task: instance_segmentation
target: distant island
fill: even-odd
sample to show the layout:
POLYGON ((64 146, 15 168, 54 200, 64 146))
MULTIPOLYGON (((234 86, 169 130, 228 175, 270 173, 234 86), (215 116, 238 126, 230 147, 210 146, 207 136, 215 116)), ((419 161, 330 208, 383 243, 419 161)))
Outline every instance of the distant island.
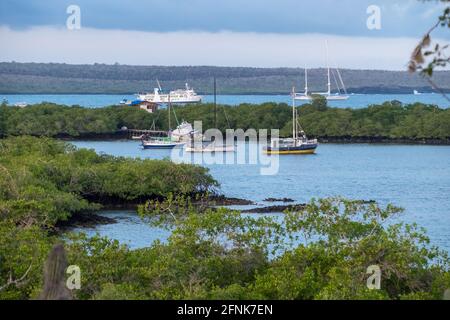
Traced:
MULTIPOLYGON (((213 85, 212 78, 217 77, 218 94, 286 94, 294 84, 299 91, 303 90, 304 84, 303 68, 261 68, 239 67, 191 66, 143 66, 94 64, 90 65, 77 65, 54 63, 32 63, 0 62, 0 94, 130 94, 143 91, 151 91, 156 85, 156 78, 161 82, 163 89, 167 90, 184 87, 186 81, 200 94, 211 94, 213 85)), ((415 74, 410 74, 404 71, 362 70, 341 69, 341 74, 349 93, 412 93, 414 89, 423 92, 430 92, 435 91, 426 80, 415 74)), ((325 91, 326 79, 326 69, 322 68, 308 70, 308 81, 309 89, 313 91, 325 91)), ((450 71, 435 71, 433 80, 444 92, 450 92, 450 71)))
MULTIPOLYGON (((419 103, 403 104, 398 101, 387 101, 381 104, 358 109, 329 107, 319 101, 305 104, 297 108, 303 127, 310 137, 318 138, 320 142, 355 143, 401 143, 450 145, 450 109, 443 109, 436 106, 419 103)), ((0 137, 31 135, 65 139, 106 140, 123 139, 131 136, 125 129, 150 129, 154 124, 156 129, 168 131, 167 109, 161 109, 152 114, 133 106, 108 106, 101 108, 86 108, 79 106, 68 106, 45 102, 40 104, 31 105, 23 108, 0 104, 0 137)), ((292 133, 292 107, 284 103, 269 102, 261 104, 220 105, 220 111, 217 115, 217 128, 223 132, 227 129, 280 129, 281 137, 289 137, 292 133)), ((213 104, 205 103, 174 107, 178 118, 192 123, 196 120, 202 121, 203 129, 214 128, 214 121, 212 114, 214 108, 213 104)))

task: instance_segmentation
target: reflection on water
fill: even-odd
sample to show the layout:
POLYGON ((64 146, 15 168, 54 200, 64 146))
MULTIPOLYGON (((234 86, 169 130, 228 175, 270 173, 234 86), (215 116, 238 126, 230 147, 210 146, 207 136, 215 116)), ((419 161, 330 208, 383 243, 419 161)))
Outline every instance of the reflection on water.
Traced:
POLYGON ((163 242, 167 239, 170 234, 170 232, 164 229, 151 226, 149 222, 141 219, 136 212, 128 210, 119 211, 117 210, 106 210, 99 213, 99 214, 113 219, 117 221, 117 223, 111 224, 98 225, 94 227, 77 228, 71 231, 77 232, 80 231, 85 233, 89 236, 93 236, 97 233, 102 236, 106 236, 109 238, 118 240, 122 244, 127 244, 131 249, 146 247, 150 246, 155 240, 159 240, 163 242))

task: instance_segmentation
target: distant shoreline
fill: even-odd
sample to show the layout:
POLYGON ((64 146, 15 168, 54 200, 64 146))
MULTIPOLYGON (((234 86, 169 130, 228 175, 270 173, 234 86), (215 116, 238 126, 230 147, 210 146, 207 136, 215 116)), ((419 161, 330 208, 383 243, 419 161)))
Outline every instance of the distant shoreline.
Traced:
MULTIPOLYGON (((0 94, 127 94, 145 91, 152 91, 157 85, 156 80, 158 79, 163 89, 168 90, 179 88, 184 88, 186 82, 199 94, 211 94, 213 90, 213 78, 217 78, 217 90, 219 94, 234 95, 257 95, 288 94, 292 85, 302 91, 304 87, 304 68, 262 68, 240 67, 196 66, 144 66, 95 64, 91 65, 76 65, 56 63, 30 63, 0 62, 0 94)), ((420 92, 429 92, 436 91, 427 81, 417 74, 412 74, 405 70, 359 70, 342 68, 339 72, 342 76, 344 85, 349 93, 386 94, 412 94, 414 89, 420 92)), ((310 91, 323 91, 326 87, 326 71, 322 68, 310 68, 308 72, 308 84, 310 91)), ((433 81, 445 92, 450 92, 450 70, 441 70, 433 72, 433 81)), ((332 91, 337 90, 338 86, 332 83, 332 91)))
MULTIPOLYGON (((394 144, 405 145, 435 145, 450 146, 450 139, 445 140, 441 139, 414 139, 398 138, 376 137, 361 137, 357 138, 351 137, 310 137, 313 138, 318 138, 319 143, 326 144, 371 144, 376 145, 389 144, 396 145, 394 144)), ((119 131, 115 133, 95 134, 93 133, 76 136, 58 135, 53 138, 69 142, 74 141, 113 141, 130 140, 127 133, 119 131)))

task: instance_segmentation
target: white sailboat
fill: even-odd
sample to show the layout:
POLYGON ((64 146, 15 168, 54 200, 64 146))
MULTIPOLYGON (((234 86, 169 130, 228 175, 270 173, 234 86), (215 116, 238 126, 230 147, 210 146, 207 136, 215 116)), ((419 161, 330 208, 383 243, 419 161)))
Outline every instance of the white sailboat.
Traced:
POLYGON ((305 89, 304 93, 293 93, 293 98, 296 100, 304 100, 309 101, 313 99, 313 95, 320 95, 325 97, 328 101, 347 100, 349 97, 346 90, 345 86, 338 68, 335 68, 337 75, 337 79, 335 74, 333 72, 333 75, 338 92, 333 94, 331 91, 331 70, 329 65, 328 50, 328 44, 326 44, 327 60, 327 92, 314 92, 310 94, 308 90, 308 78, 307 69, 305 66, 305 89), (341 93, 341 87, 342 89, 344 94, 341 93))
MULTIPOLYGON (((181 141, 173 141, 172 137, 171 122, 171 101, 169 96, 168 105, 168 123, 169 129, 167 137, 151 137, 147 138, 142 136, 142 149, 172 149, 176 147, 181 147, 186 143, 181 141)), ((176 116, 175 111, 174 114, 176 116)))
POLYGON ((172 131, 171 136, 173 141, 188 141, 193 137, 200 137, 201 133, 197 130, 195 130, 189 122, 183 121, 182 122, 182 123, 177 126, 175 130, 172 131))
POLYGON ((295 88, 292 88, 292 97, 293 95, 292 104, 292 138, 288 138, 282 139, 279 138, 275 139, 271 139, 270 145, 263 148, 264 151, 268 154, 311 154, 315 153, 318 143, 317 139, 308 139, 308 138, 298 122, 298 115, 295 103, 295 88))

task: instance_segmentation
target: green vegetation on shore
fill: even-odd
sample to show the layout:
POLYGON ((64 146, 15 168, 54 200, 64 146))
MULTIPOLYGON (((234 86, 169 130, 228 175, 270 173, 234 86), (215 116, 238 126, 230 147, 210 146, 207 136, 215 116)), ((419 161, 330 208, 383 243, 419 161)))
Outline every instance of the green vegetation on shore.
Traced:
MULTIPOLYGON (((392 101, 359 109, 341 108, 330 108, 320 100, 309 104, 298 106, 301 124, 309 136, 321 139, 339 138, 350 139, 403 139, 410 140, 433 139, 447 142, 450 138, 450 109, 443 109, 436 106, 417 103, 404 105, 397 101, 392 101)), ((162 109, 154 114, 150 114, 135 107, 119 106, 92 109, 75 106, 70 107, 47 103, 43 103, 24 108, 0 106, 0 135, 12 136, 25 135, 77 138, 113 135, 123 127, 138 129, 149 129, 155 122, 156 128, 167 130, 167 111, 162 109)), ((238 106, 219 106, 218 115, 218 126, 222 131, 228 128, 257 129, 281 129, 281 135, 288 136, 291 130, 291 107, 283 103, 265 103, 260 105, 242 104, 238 106)), ((184 120, 191 122, 198 120, 203 121, 203 129, 212 128, 214 123, 213 104, 199 104, 175 107, 177 117, 179 121, 184 120)))
MULTIPOLYGON (((95 64, 87 65, 77 65, 54 63, 30 63, 0 62, 0 93, 7 93, 47 94, 94 93, 106 94, 121 93, 131 93, 146 91, 151 91, 156 84, 156 79, 160 80, 164 89, 169 90, 184 87, 186 80, 199 94, 211 94, 213 90, 213 77, 216 77, 220 94, 287 94, 286 89, 293 85, 299 88, 304 88, 304 68, 262 68, 240 67, 188 66, 143 66, 95 64)), ((349 92, 360 93, 411 93, 414 89, 424 92, 434 91, 429 83, 418 75, 413 75, 405 71, 367 70, 360 70, 342 69, 340 71, 349 92)), ((326 68, 308 69, 308 84, 311 91, 319 91, 324 90, 326 83, 326 68)), ((433 80, 442 90, 450 91, 450 71, 434 71, 433 80)))

